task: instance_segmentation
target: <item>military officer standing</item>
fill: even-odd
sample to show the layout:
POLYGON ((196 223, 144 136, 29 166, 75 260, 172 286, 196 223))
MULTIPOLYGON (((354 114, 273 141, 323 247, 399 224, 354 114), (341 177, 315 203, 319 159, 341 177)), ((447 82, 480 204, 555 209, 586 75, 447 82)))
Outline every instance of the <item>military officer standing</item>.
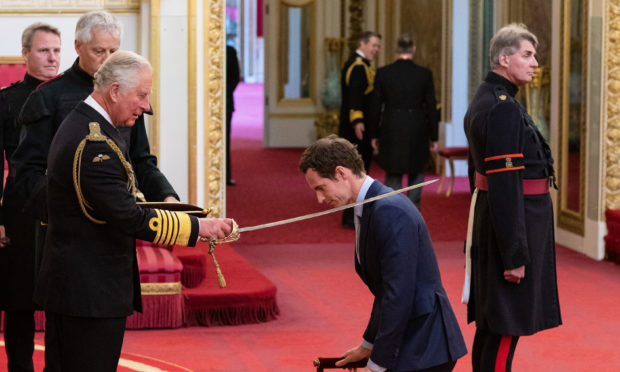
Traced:
MULTIPOLYGON (((364 163, 365 171, 369 173, 372 154, 371 137, 368 125, 370 121, 371 95, 374 89, 374 82, 375 70, 371 67, 371 63, 378 53, 381 45, 381 35, 371 31, 365 31, 359 36, 357 49, 346 62, 341 72, 341 88, 342 98, 339 128, 339 136, 356 145, 364 163)), ((353 214, 352 209, 348 209, 343 212, 342 225, 353 229, 353 214)))
POLYGON ((199 237, 223 238, 232 231, 232 219, 199 218, 182 213, 141 207, 136 204, 137 191, 133 169, 128 160, 128 148, 117 128, 131 127, 142 114, 149 109, 149 96, 152 85, 152 69, 148 61, 132 52, 118 51, 110 56, 95 74, 95 91, 72 110, 60 126, 50 146, 48 173, 49 225, 39 278, 36 285, 34 299, 46 310, 46 370, 69 372, 116 372, 121 350, 126 319, 134 310, 141 311, 141 295, 135 243, 136 238, 161 244, 194 246, 199 237))
MULTIPOLYGON (((16 183, 27 202, 27 207, 33 209, 39 219, 45 222, 47 213, 46 190, 46 173, 49 146, 58 127, 71 110, 93 91, 93 75, 108 56, 119 48, 122 29, 120 22, 112 15, 103 11, 94 11, 81 16, 76 25, 75 42, 75 49, 78 55, 72 67, 56 78, 38 87, 28 99, 24 105, 19 119, 22 124, 22 137, 13 157, 14 163, 17 170, 16 183)), ((136 174, 138 187, 148 201, 178 200, 178 196, 164 175, 158 170, 156 157, 151 154, 142 114, 132 128, 120 128, 121 133, 129 148, 129 157, 136 174)))
POLYGON ((496 371, 510 371, 518 338, 560 325, 561 319, 557 287, 553 211, 549 188, 555 181, 552 156, 549 147, 523 106, 514 99, 518 87, 530 81, 537 63, 535 56, 538 42, 536 37, 522 25, 512 24, 499 30, 490 43, 491 71, 477 92, 465 116, 464 125, 470 148, 469 179, 473 190, 472 205, 474 212, 472 234, 467 243, 468 270, 471 274, 471 287, 466 283, 463 295, 464 302, 468 302, 468 321, 477 323, 472 353, 472 369, 477 372, 496 371))
POLYGON ((6 321, 5 342, 9 372, 33 372, 34 333, 35 329, 34 313, 35 307, 32 301, 32 296, 34 285, 34 216, 23 211, 24 200, 20 198, 15 187, 15 168, 12 161, 12 155, 17 145, 19 137, 19 128, 16 120, 21 108, 28 96, 39 84, 56 76, 59 67, 61 46, 60 32, 56 27, 43 23, 33 23, 22 32, 22 54, 26 67, 26 72, 23 81, 14 84, 0 92, 0 175, 4 175, 5 158, 9 167, 9 173, 3 188, 3 177, 0 181, 0 195, 2 199, 2 207, 0 211, 0 250, 3 254, 0 287, 4 293, 6 321))

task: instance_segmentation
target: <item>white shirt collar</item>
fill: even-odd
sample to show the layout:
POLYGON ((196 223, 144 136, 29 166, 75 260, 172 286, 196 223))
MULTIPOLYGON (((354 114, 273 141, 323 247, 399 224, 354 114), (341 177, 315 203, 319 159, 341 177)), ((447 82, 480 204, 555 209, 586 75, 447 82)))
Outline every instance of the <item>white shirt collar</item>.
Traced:
POLYGON ((110 125, 114 126, 112 123, 111 118, 107 112, 92 96, 93 95, 89 95, 84 101, 84 103, 88 104, 90 106, 94 109, 105 118, 110 125))
POLYGON ((367 59, 367 58, 363 52, 359 49, 357 49, 356 52, 357 54, 366 59, 367 59))
MULTIPOLYGON (((356 202, 358 202, 362 201, 366 199, 366 195, 371 185, 374 181, 374 179, 367 175, 361 187, 357 197, 356 202)), ((363 209, 363 205, 359 205, 354 207, 354 211, 355 215, 361 218, 363 209)))

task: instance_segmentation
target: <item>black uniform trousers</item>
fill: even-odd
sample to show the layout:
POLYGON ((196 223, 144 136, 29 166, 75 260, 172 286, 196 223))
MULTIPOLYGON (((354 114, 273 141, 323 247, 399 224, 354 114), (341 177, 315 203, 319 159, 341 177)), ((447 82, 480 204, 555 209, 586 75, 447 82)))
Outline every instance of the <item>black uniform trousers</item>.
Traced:
POLYGON ((9 245, 5 247, 7 270, 19 268, 19 273, 14 272, 15 276, 8 278, 9 282, 7 288, 8 295, 7 300, 5 341, 9 372, 34 372, 32 359, 34 348, 35 321, 34 317, 35 305, 31 299, 36 278, 35 259, 35 218, 28 212, 17 213, 4 208, 5 216, 11 216, 5 225, 7 236, 11 239, 9 245))
POLYGON ((515 336, 499 335, 483 329, 477 328, 474 340, 472 354, 472 363, 473 371, 480 372, 510 372, 516 347, 519 337, 515 336))
POLYGON ((6 352, 8 361, 8 372, 34 372, 34 368, 32 358, 34 350, 34 335, 35 331, 34 310, 26 310, 22 311, 5 311, 6 323, 6 327, 4 335, 6 352))
POLYGON ((114 318, 96 318, 76 317, 59 314, 46 310, 46 323, 45 342, 46 346, 45 359, 45 372, 115 372, 117 368, 120 357, 126 322, 126 317, 114 318))

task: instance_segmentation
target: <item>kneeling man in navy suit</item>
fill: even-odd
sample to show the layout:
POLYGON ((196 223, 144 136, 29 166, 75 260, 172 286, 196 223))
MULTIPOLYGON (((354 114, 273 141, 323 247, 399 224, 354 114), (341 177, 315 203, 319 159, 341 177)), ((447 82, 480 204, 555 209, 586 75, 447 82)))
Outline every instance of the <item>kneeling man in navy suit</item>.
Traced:
MULTIPOLYGON (((369 357, 365 371, 426 371, 438 372, 452 371, 458 358, 468 353, 458 324, 442 284, 437 262, 425 222, 414 204, 403 193, 355 207, 356 242, 355 247, 355 270, 375 297, 370 317, 361 345, 347 351, 336 365, 340 366, 369 357)), ((337 207, 393 191, 365 174, 363 161, 353 145, 346 140, 333 135, 317 141, 304 151, 299 166, 305 175, 307 183, 316 193, 318 202, 337 207)))

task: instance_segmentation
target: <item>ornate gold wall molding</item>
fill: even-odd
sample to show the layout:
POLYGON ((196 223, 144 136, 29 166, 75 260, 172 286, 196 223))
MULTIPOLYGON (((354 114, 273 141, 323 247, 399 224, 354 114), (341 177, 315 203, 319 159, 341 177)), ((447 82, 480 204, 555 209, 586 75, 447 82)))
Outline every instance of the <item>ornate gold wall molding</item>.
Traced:
POLYGON ((224 206, 225 190, 223 177, 224 151, 223 144, 225 112, 224 100, 225 88, 225 36, 224 21, 225 0, 208 0, 203 3, 204 63, 203 67, 204 73, 204 83, 205 89, 204 102, 204 192, 205 206, 213 209, 213 216, 221 216, 225 214, 224 206))
POLYGON ((605 134, 604 143, 605 165, 605 180, 603 194, 603 204, 606 209, 620 209, 620 203, 620 0, 611 0, 607 2, 605 21, 605 37, 603 54, 605 59, 603 81, 605 82, 603 103, 604 111, 603 129, 605 134))
POLYGON ((160 32, 161 18, 161 0, 151 0, 150 5, 150 10, 151 14, 150 21, 150 61, 154 72, 152 84, 152 91, 150 97, 150 103, 153 109, 154 114, 149 117, 148 123, 150 148, 153 155, 159 157, 160 117, 160 70, 161 62, 160 58, 161 38, 160 32))
POLYGON ((483 55, 482 49, 483 45, 483 0, 470 0, 469 4, 470 8, 469 19, 469 54, 468 58, 469 62, 468 100, 470 102, 484 78, 482 68, 483 64, 481 60, 483 55))
POLYGON ((358 37, 363 30, 362 26, 364 21, 364 0, 350 0, 349 7, 348 6, 349 14, 349 29, 348 40, 349 53, 350 53, 356 50, 358 45, 358 37))

